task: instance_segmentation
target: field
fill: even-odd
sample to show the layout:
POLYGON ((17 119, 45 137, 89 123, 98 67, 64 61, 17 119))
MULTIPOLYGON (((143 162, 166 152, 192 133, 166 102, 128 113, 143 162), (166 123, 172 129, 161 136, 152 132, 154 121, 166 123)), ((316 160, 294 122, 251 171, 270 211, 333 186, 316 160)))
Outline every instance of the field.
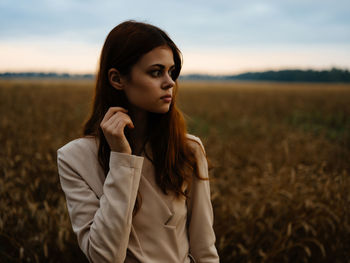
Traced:
MULTIPOLYGON (((204 143, 212 168, 210 172, 212 196, 215 218, 214 225, 217 237, 217 246, 222 262, 350 262, 350 85, 338 84, 225 83, 186 83, 180 83, 179 104, 187 119, 189 132, 200 137, 204 143)), ((64 196, 59 185, 56 162, 56 149, 80 135, 81 125, 89 112, 93 86, 91 82, 67 81, 0 80, 0 262, 87 262, 79 249, 68 218, 64 196)))

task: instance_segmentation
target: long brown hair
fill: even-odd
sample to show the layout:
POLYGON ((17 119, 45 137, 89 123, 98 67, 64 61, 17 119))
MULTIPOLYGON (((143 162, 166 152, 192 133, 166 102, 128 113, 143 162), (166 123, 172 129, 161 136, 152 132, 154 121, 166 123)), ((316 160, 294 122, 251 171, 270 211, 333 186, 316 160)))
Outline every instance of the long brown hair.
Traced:
MULTIPOLYGON (((178 88, 177 79, 180 73, 182 62, 181 53, 169 36, 162 30, 155 26, 145 23, 130 20, 122 23, 115 27, 108 35, 106 39, 101 53, 95 88, 95 92, 91 114, 84 125, 83 132, 84 137, 91 135, 99 138, 98 160, 106 175, 109 169, 110 148, 100 127, 100 123, 109 108, 115 106, 128 108, 128 101, 123 90, 118 90, 112 87, 108 78, 108 70, 115 67, 123 76, 129 76, 132 66, 146 53, 157 47, 166 45, 172 50, 175 67, 172 78, 175 82, 172 101, 168 112, 164 114, 154 113, 149 112, 149 121, 147 127, 147 140, 150 144, 152 153, 152 158, 146 153, 147 158, 151 160, 155 168, 155 178, 158 185, 166 195, 172 191, 176 196, 185 195, 184 184, 190 186, 193 173, 200 178, 194 153, 188 142, 186 126, 182 113, 176 106, 176 96, 178 88)), ((132 150, 134 153, 134 146, 131 141, 126 128, 125 135, 129 142, 132 150)))

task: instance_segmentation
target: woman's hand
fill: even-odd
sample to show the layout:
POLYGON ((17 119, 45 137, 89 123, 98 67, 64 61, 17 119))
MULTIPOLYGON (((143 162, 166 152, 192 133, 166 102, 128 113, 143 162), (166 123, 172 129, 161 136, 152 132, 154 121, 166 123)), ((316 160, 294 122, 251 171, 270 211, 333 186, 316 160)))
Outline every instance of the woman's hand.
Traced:
POLYGON ((108 143, 112 152, 113 151, 124 153, 131 154, 132 152, 130 145, 125 136, 124 131, 125 126, 128 126, 130 128, 134 128, 134 125, 130 117, 127 113, 127 110, 121 107, 110 107, 106 113, 103 119, 100 124, 100 126, 108 143))

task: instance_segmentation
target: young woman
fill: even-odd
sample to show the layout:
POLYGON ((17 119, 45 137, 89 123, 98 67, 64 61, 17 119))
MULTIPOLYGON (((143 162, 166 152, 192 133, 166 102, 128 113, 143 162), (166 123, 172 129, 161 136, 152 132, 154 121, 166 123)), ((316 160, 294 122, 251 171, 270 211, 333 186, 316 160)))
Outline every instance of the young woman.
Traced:
POLYGON ((152 25, 133 21, 126 21, 115 27, 106 38, 101 54, 92 112, 84 126, 83 137, 70 142, 58 150, 58 170, 61 185, 66 197, 67 205, 73 229, 77 236, 79 245, 90 262, 160 262, 164 263, 177 262, 219 262, 213 228, 213 214, 210 196, 207 161, 204 148, 199 138, 186 133, 186 126, 181 113, 176 106, 177 82, 181 67, 181 56, 177 47, 164 31, 152 25))

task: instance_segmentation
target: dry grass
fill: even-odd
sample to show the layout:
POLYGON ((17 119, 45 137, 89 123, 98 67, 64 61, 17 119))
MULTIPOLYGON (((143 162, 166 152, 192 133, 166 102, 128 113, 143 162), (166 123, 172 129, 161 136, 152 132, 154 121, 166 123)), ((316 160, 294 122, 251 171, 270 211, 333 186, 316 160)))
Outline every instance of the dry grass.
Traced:
MULTIPOLYGON (((350 262, 350 195, 348 190, 350 186, 350 86, 337 84, 220 83, 181 83, 180 104, 187 117, 190 132, 201 137, 214 168, 210 173, 218 248, 222 262, 350 262)), ((67 213, 64 196, 59 186, 56 163, 56 149, 79 135, 80 125, 87 115, 92 91, 92 84, 88 82, 50 81, 0 81, 0 168, 0 260, 6 262, 87 262, 77 246, 76 238, 73 234, 67 213)))

